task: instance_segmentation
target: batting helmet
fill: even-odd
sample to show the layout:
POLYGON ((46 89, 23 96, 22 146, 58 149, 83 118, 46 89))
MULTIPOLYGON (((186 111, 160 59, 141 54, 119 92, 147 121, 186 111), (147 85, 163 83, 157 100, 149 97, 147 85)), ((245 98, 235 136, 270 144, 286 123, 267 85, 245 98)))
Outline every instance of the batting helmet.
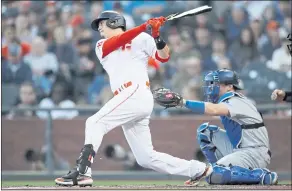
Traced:
POLYGON ((107 26, 112 29, 121 28, 125 31, 126 29, 126 21, 124 17, 120 14, 118 12, 112 11, 103 11, 98 17, 98 18, 91 22, 91 28, 96 31, 98 31, 99 23, 102 20, 107 20, 106 23, 107 26))
POLYGON ((228 69, 220 69, 222 70, 213 71, 206 74, 204 78, 204 85, 203 87, 204 91, 205 101, 216 103, 218 99, 219 98, 220 84, 231 85, 233 85, 234 89, 237 90, 242 90, 242 88, 240 84, 239 78, 236 72, 228 69))

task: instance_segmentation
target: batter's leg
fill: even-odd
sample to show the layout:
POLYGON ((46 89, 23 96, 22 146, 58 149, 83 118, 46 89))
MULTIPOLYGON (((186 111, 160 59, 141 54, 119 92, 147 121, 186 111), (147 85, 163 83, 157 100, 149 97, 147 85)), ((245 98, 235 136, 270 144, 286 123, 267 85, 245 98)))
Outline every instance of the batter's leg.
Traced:
POLYGON ((146 118, 141 120, 134 123, 127 124, 123 126, 123 130, 126 138, 133 153, 136 159, 138 164, 146 168, 149 168, 162 173, 172 174, 185 176, 192 177, 199 176, 203 174, 207 165, 197 160, 190 160, 190 161, 174 157, 168 154, 162 153, 154 150, 153 148, 150 130, 149 125, 148 127, 149 121, 149 117, 146 118))
MULTIPOLYGON (((85 144, 82 150, 81 149, 80 157, 78 158, 76 167, 72 170, 66 175, 62 177, 55 180, 56 183, 60 185, 91 185, 93 181, 91 177, 91 165, 93 162, 94 157, 102 141, 104 135, 110 131, 114 128, 122 125, 132 120, 136 120, 142 116, 144 117, 150 114, 153 107, 149 104, 142 108, 137 108, 137 98, 133 99, 134 96, 139 95, 139 86, 135 87, 131 87, 123 91, 123 93, 118 95, 113 98, 103 107, 95 114, 86 120, 85 137, 85 144)), ((150 99, 146 96, 152 96, 150 91, 149 95, 144 90, 143 94, 144 98, 139 98, 143 101, 143 99, 150 99)))

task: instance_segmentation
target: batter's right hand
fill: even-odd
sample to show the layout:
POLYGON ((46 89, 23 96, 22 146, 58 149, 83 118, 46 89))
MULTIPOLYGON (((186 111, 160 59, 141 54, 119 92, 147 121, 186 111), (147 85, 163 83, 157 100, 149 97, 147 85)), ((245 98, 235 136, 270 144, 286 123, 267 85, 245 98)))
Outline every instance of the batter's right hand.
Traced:
POLYGON ((275 90, 274 91, 271 96, 271 98, 272 100, 283 101, 283 100, 285 96, 285 91, 277 89, 275 90))
POLYGON ((151 28, 151 33, 152 37, 156 38, 159 37, 160 33, 160 29, 162 25, 163 26, 166 21, 166 18, 164 17, 161 17, 157 18, 153 18, 149 19, 146 23, 148 25, 147 27, 151 28))

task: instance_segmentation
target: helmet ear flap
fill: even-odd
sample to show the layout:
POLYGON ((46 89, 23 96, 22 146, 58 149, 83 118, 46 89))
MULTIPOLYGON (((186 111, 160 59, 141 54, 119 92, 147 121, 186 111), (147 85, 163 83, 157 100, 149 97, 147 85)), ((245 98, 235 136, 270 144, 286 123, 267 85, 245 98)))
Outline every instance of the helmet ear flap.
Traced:
POLYGON ((114 29, 116 25, 117 21, 118 20, 113 19, 109 19, 106 21, 106 25, 109 27, 114 29))
POLYGON ((121 28, 125 31, 126 29, 125 24, 126 26, 126 22, 124 18, 118 17, 114 17, 109 19, 106 21, 106 24, 109 28, 114 29, 121 28))

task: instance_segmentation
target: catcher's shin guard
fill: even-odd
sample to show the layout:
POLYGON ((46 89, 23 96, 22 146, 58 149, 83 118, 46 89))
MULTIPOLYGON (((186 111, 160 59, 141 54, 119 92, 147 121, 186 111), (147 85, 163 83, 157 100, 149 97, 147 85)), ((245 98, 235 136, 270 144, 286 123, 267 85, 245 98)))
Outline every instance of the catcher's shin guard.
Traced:
POLYGON ((55 179, 56 184, 63 186, 72 186, 76 185, 83 186, 91 186, 93 182, 93 181, 91 177, 91 165, 93 161, 94 155, 95 157, 95 152, 93 149, 93 145, 91 144, 86 144, 82 149, 79 157, 76 162, 76 166, 65 175, 60 178, 55 179))
POLYGON ((249 169, 237 166, 233 166, 231 165, 228 167, 223 166, 219 165, 215 165, 214 167, 213 165, 213 173, 207 178, 207 182, 210 184, 222 184, 220 185, 231 184, 235 185, 238 184, 253 184, 272 185, 277 184, 278 177, 276 173, 275 172, 271 172, 266 169, 257 168, 253 169, 249 169))
POLYGON ((200 146, 201 150, 205 156, 209 163, 213 164, 213 163, 217 162, 218 159, 215 152, 216 150, 216 146, 212 143, 213 133, 218 131, 219 130, 218 126, 212 125, 207 124, 209 123, 202 123, 197 130, 197 139, 198 143, 200 146))

